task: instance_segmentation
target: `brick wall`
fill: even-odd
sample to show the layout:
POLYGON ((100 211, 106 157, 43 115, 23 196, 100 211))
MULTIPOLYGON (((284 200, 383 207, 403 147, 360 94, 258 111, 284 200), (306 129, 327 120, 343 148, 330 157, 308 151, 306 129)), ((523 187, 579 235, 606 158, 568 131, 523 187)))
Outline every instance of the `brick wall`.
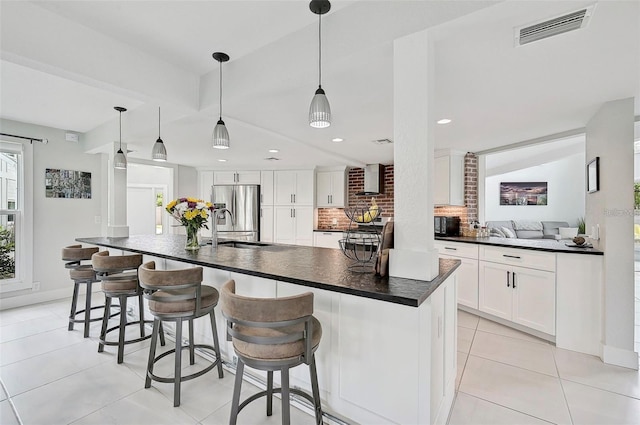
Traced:
MULTIPOLYGON (((355 194, 364 190, 364 168, 351 168, 348 173, 348 206, 369 206, 371 203, 371 196, 357 196, 355 194)), ((384 180, 384 194, 375 196, 376 203, 382 208, 382 217, 393 217, 394 213, 394 164, 385 165, 384 180)), ((331 228, 342 229, 346 229, 349 225, 349 221, 343 209, 329 208, 318 208, 318 229, 327 229, 331 228), (333 224, 334 217, 337 223, 333 224)))
MULTIPOLYGON (((464 193, 465 207, 443 206, 434 208, 434 216, 459 216, 463 226, 478 219, 478 174, 477 155, 468 152, 465 156, 464 169, 464 193)), ((375 197, 377 203, 382 209, 382 217, 394 217, 394 165, 385 165, 385 181, 384 194, 375 197)), ((349 206, 355 206, 359 203, 369 205, 371 197, 359 196, 354 195, 364 190, 364 168, 351 168, 348 173, 348 200, 349 206)), ((349 224, 349 220, 346 216, 343 209, 329 208, 319 208, 318 213, 318 229, 325 229, 333 228, 346 229, 349 224), (335 217, 336 225, 332 224, 335 217)))

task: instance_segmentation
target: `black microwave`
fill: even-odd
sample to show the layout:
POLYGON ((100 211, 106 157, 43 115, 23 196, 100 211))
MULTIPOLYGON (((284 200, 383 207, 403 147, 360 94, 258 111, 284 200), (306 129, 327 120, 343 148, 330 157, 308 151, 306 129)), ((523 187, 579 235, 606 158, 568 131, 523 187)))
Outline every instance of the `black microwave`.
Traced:
POLYGON ((459 236, 460 230, 460 218, 457 216, 454 217, 450 216, 434 216, 434 232, 436 236, 459 236))

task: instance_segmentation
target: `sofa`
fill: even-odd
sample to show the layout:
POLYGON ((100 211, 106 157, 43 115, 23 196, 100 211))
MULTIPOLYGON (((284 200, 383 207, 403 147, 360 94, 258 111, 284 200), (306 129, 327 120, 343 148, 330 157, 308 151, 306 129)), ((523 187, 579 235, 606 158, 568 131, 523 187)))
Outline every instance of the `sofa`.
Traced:
POLYGON ((505 221, 487 221, 486 225, 489 230, 489 236, 512 238, 527 239, 558 239, 560 236, 560 228, 570 228, 569 223, 562 221, 541 221, 519 220, 507 220, 505 221))

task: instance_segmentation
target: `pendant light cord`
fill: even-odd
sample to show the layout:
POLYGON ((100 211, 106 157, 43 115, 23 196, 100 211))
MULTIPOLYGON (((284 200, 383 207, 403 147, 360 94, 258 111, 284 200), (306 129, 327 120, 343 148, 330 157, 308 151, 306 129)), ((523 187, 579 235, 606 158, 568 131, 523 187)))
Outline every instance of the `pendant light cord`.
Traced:
POLYGON ((321 66, 322 62, 321 55, 322 50, 321 47, 322 42, 321 33, 321 20, 322 14, 319 14, 319 27, 318 31, 319 37, 319 64, 318 62, 319 70, 319 88, 321 88, 321 66))
POLYGON ((161 138, 160 135, 160 118, 161 120, 160 113, 160 106, 159 109, 159 113, 158 111, 159 119, 158 121, 159 125, 158 123, 159 133, 159 138, 158 136, 159 140, 161 138))
POLYGON ((121 117, 122 111, 119 111, 119 119, 120 135, 120 140, 119 149, 121 152, 121 140, 122 138, 121 133, 122 135, 121 126, 122 128, 121 123, 121 117))
POLYGON ((219 100, 220 120, 222 120, 222 75, 222 61, 220 61, 220 70, 219 89, 219 94, 220 92, 219 100))

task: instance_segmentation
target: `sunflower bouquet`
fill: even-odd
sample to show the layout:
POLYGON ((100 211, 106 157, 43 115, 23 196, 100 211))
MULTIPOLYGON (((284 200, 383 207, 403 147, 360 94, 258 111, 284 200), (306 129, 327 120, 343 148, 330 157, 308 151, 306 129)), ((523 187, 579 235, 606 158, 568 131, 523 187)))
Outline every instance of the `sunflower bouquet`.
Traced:
POLYGON ((185 226, 187 234, 187 249, 198 249, 199 245, 197 235, 198 230, 202 228, 208 229, 207 221, 214 208, 212 204, 196 198, 187 197, 185 198, 179 198, 172 201, 166 206, 166 211, 170 213, 172 217, 185 226))

